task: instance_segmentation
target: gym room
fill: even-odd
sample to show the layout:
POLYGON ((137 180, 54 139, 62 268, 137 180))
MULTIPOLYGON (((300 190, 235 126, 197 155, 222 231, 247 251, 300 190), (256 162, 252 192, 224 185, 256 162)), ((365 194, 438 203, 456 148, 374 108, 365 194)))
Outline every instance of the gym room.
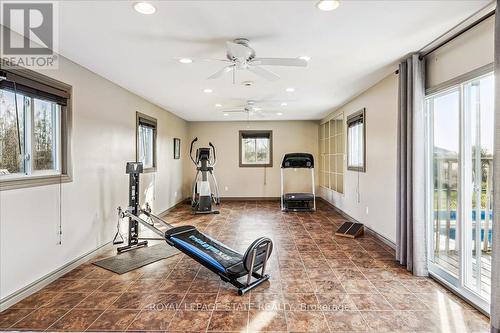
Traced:
POLYGON ((1 0, 0 14, 0 331, 189 332, 401 332, 500 333, 500 214, 493 213, 500 209, 500 20, 497 0, 281 0, 105 1, 1 0))

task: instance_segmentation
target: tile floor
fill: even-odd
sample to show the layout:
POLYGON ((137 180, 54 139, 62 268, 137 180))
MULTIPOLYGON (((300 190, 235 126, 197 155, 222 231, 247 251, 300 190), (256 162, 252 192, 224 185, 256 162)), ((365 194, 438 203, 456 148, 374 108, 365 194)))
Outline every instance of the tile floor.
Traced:
MULTIPOLYGON (((342 217, 321 202, 316 213, 286 214, 279 212, 278 202, 229 202, 223 204, 220 215, 191 216, 187 206, 180 207, 169 214, 167 220, 175 225, 191 224, 241 252, 257 237, 267 235, 273 239, 275 247, 269 265, 271 280, 243 297, 237 296, 233 287, 220 281, 217 276, 182 254, 155 263, 122 275, 117 275, 87 263, 80 266, 36 293, 0 313, 0 330, 61 331, 152 331, 185 332, 397 332, 489 332, 488 319, 430 279, 413 277, 395 263, 393 251, 369 236, 354 240, 336 237, 333 233, 342 222, 342 217)), ((114 255, 114 248, 100 257, 114 255)))

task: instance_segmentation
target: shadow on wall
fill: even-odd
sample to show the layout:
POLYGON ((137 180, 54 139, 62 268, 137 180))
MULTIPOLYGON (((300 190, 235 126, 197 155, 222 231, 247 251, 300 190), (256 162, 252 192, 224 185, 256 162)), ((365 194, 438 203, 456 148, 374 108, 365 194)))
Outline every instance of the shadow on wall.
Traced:
POLYGON ((113 202, 111 197, 112 193, 110 192, 111 186, 109 186, 110 178, 109 170, 105 168, 101 167, 97 169, 98 183, 98 195, 97 202, 96 213, 92 222, 92 226, 91 230, 96 230, 101 229, 95 235, 97 244, 101 244, 106 241, 109 241, 106 239, 100 239, 101 236, 107 238, 110 233, 112 223, 105 223, 108 221, 114 221, 112 216, 107 216, 105 212, 114 212, 114 210, 109 210, 113 202))
POLYGON ((155 195, 155 185, 156 175, 154 171, 153 173, 147 174, 142 174, 144 175, 142 179, 144 179, 144 189, 142 192, 141 198, 139 198, 140 207, 144 207, 147 202, 150 206, 153 212, 154 212, 155 195), (149 178, 149 180, 146 179, 149 178))

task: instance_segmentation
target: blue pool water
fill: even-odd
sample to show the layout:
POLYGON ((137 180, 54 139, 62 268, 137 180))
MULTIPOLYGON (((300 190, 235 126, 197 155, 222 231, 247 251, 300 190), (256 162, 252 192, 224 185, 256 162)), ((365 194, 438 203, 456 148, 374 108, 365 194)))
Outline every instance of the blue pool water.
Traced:
MULTIPOLYGON (((456 238, 456 228, 452 225, 449 232, 449 238, 455 240, 456 238)), ((439 214, 440 219, 445 221, 447 217, 447 211, 440 211, 439 214)), ((456 220, 457 212, 455 211, 450 211, 450 217, 451 221, 456 220)), ((481 220, 483 221, 485 220, 486 212, 485 210, 481 210, 481 220)), ((485 231, 483 227, 481 230, 481 241, 485 240, 485 231)), ((490 243, 492 239, 492 230, 490 229, 487 236, 490 243)), ((476 211, 472 211, 472 218, 474 222, 476 219, 476 211)), ((472 231, 472 239, 475 239, 476 232, 474 228, 472 231)), ((441 227, 441 234, 447 233, 445 227, 441 227)), ((490 221, 494 220, 493 219, 493 213, 494 212, 490 211, 490 221)), ((435 213, 435 217, 437 217, 437 213, 435 213)))

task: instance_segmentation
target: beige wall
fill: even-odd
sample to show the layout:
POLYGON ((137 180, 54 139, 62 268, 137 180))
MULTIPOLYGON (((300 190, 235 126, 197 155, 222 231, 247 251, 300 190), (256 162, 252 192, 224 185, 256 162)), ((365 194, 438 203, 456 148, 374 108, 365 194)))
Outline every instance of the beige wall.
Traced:
MULTIPOLYGON (((209 140, 217 147, 218 160, 215 171, 222 197, 280 197, 280 164, 283 154, 289 152, 310 152, 317 158, 318 142, 318 123, 314 121, 261 121, 257 122, 195 122, 189 123, 190 140, 195 137, 199 137, 198 146, 208 146, 209 140), (239 168, 239 131, 246 129, 273 130, 273 168, 239 168)), ((287 181, 285 190, 311 191, 311 181, 310 172, 303 170, 287 170, 285 175, 287 181)), ((194 166, 191 162, 186 173, 187 181, 192 183, 195 173, 194 166)))
MULTIPOLYGON (((127 206, 128 177, 124 174, 125 162, 135 160, 135 111, 142 112, 158 119, 158 171, 142 177, 141 195, 143 200, 151 203, 155 212, 162 212, 190 194, 191 183, 195 173, 194 166, 187 157, 189 141, 197 135, 200 145, 207 145, 209 140, 217 146, 219 160, 215 169, 222 197, 278 197, 280 192, 280 161, 285 152, 311 152, 318 161, 318 121, 248 122, 187 122, 68 60, 60 57, 60 69, 43 73, 73 86, 73 124, 72 149, 73 179, 71 183, 0 192, 0 300, 82 255, 110 241, 115 231, 116 206, 127 206), (238 164, 238 131, 243 129, 260 129, 273 130, 273 168, 240 168, 238 164), (173 137, 182 138, 181 160, 172 160, 173 137), (62 222, 62 245, 58 244, 58 221, 62 222)), ((319 194, 354 218, 395 242, 396 224, 396 151, 397 119, 397 75, 390 75, 330 115, 342 113, 346 116, 366 107, 367 135, 367 173, 345 171, 343 195, 321 187, 319 194)), ((431 87, 487 64, 493 62, 493 17, 430 55, 427 60, 427 87, 431 87)), ((287 191, 310 191, 310 176, 305 170, 287 170, 287 191)))
POLYGON ((495 17, 493 16, 481 23, 477 26, 438 49, 426 57, 426 87, 430 88, 478 68, 494 62, 494 21, 495 17))
POLYGON ((180 137, 184 145, 182 151, 187 152, 187 123, 181 119, 80 66, 61 57, 59 70, 44 71, 44 74, 73 86, 73 120, 72 151, 73 181, 65 184, 4 191, 0 192, 0 300, 48 274, 56 270, 78 257, 112 240, 115 231, 117 206, 127 207, 128 203, 128 177, 125 173, 125 162, 135 160, 136 110, 158 119, 158 169, 156 173, 143 175, 141 190, 143 198, 147 198, 156 212, 164 211, 188 195, 183 189, 183 172, 186 168, 187 159, 173 160, 173 137, 180 137), (58 222, 62 221, 62 245, 58 244, 58 222))
POLYGON ((367 90, 350 102, 335 111, 323 120, 324 121, 344 112, 344 120, 349 115, 361 109, 366 107, 366 173, 360 173, 347 170, 346 159, 344 157, 344 194, 340 194, 331 190, 321 187, 319 192, 321 196, 352 217, 395 243, 396 225, 396 182, 397 150, 397 112, 398 90, 398 78, 397 74, 391 74, 372 87, 367 90), (358 200, 358 187, 359 189, 359 203, 358 200))

